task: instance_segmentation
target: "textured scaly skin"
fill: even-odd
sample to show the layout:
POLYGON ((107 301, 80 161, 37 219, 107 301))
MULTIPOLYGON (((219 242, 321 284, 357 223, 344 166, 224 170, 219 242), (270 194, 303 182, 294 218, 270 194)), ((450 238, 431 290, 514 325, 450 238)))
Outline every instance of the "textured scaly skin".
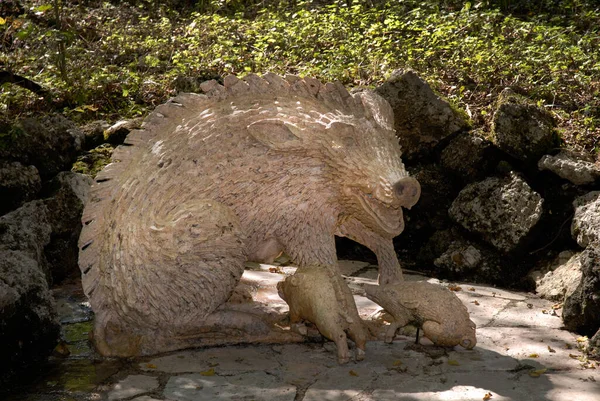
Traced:
POLYGON ((456 295, 445 287, 425 282, 415 282, 405 281, 398 283, 376 286, 366 285, 365 289, 367 297, 383 307, 394 319, 386 333, 386 342, 392 342, 397 329, 413 322, 423 329, 424 335, 437 345, 444 346, 451 346, 460 345, 469 350, 476 345, 476 324, 470 320, 468 310, 456 295))
MULTIPOLYGON (((351 237, 371 248, 379 256, 381 283, 400 281, 402 277, 391 239, 403 230, 402 207, 412 207, 421 193, 417 181, 408 176, 400 159, 400 149, 393 131, 392 111, 386 101, 370 91, 350 95, 341 84, 322 84, 315 80, 266 74, 263 78, 250 74, 243 81, 229 75, 222 86, 211 80, 201 85, 206 95, 182 94, 158 108, 144 121, 142 130, 133 131, 113 155, 113 163, 97 176, 90 203, 84 209, 80 259, 84 289, 96 314, 95 343, 101 354, 125 356, 153 353, 216 342, 280 341, 264 323, 231 309, 226 302, 238 282, 247 260, 269 262, 283 250, 300 266, 325 266, 338 275, 334 234, 351 237)), ((342 309, 357 308, 342 299, 342 309)))

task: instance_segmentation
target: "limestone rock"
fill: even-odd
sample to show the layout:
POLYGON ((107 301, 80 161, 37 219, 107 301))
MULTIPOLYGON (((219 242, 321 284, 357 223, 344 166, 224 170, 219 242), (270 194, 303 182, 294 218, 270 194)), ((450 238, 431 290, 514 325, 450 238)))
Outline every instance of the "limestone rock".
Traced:
POLYGON ((536 293, 541 297, 545 299, 562 302, 566 297, 570 297, 576 289, 581 280, 581 268, 580 253, 573 254, 566 251, 561 253, 548 269, 544 271, 537 271, 530 274, 536 284, 536 293))
POLYGON ((575 211, 571 227, 571 234, 580 246, 586 247, 593 242, 600 242, 600 191, 593 191, 576 199, 573 203, 575 211))
POLYGON ((419 152, 430 150, 443 139, 452 134, 469 128, 469 123, 464 115, 456 111, 444 100, 434 93, 430 86, 425 82, 413 71, 399 71, 394 72, 388 81, 376 88, 376 92, 389 102, 394 112, 394 126, 400 141, 404 158, 411 159, 419 152))
POLYGON ((535 161, 558 145, 558 139, 555 129, 555 125, 552 115, 545 110, 529 102, 524 98, 515 94, 511 89, 506 89, 501 93, 492 123, 492 131, 495 143, 499 148, 517 159, 530 162, 535 161))
POLYGON ((563 150, 558 154, 554 156, 550 155, 545 155, 539 160, 538 164, 539 170, 547 170, 551 171, 562 178, 566 179, 577 185, 581 185, 592 184, 600 178, 600 166, 590 160, 586 160, 584 156, 563 150))
POLYGON ((56 316, 53 299, 49 291, 46 278, 39 264, 31 254, 25 251, 3 249, 0 246, 0 345, 0 359, 2 363, 0 367, 0 383, 6 380, 20 369, 28 365, 42 360, 49 354, 56 344, 60 329, 56 316))
POLYGON ((0 160, 0 215, 16 208, 26 201, 32 200, 41 188, 41 180, 38 171, 35 166, 25 166, 16 161, 12 162, 0 160))
POLYGON ((492 177, 465 187, 454 201, 449 211, 450 217, 469 231, 480 235, 486 241, 501 251, 508 252, 514 250, 536 224, 541 217, 543 200, 518 174, 512 172, 507 176, 503 178, 492 177))
POLYGON ((507 270, 500 261, 502 259, 498 253, 492 249, 467 240, 458 236, 453 236, 451 241, 439 256, 434 259, 433 263, 438 269, 438 274, 443 277, 458 280, 468 280, 478 282, 488 282, 501 284, 505 285, 516 280, 517 271, 514 268, 507 270))
POLYGON ((594 358, 599 358, 600 356, 600 327, 598 330, 592 337, 589 341, 588 347, 587 351, 588 355, 594 358))
POLYGON ((87 150, 92 149, 96 147, 101 145, 104 141, 104 133, 110 126, 107 121, 101 120, 97 120, 89 123, 79 128, 84 134, 84 140, 83 149, 87 150))
POLYGON ((78 239, 82 228, 81 217, 84 205, 88 201, 92 179, 88 176, 71 172, 61 172, 48 184, 53 195, 43 201, 49 210, 48 217, 52 230, 51 242, 45 247, 45 253, 52 276, 54 282, 58 282, 67 276, 79 273, 78 262, 78 239))
POLYGON ((562 316, 564 324, 569 330, 576 331, 584 335, 591 336, 599 330, 600 326, 600 245, 596 243, 589 246, 585 249, 581 255, 581 262, 582 278, 577 288, 572 295, 567 297, 564 304, 562 316))
POLYGON ((44 248, 49 242, 52 229, 48 221, 48 210, 43 201, 37 200, 26 203, 21 207, 3 216, 0 216, 0 250, 15 250, 22 251, 30 255, 36 261, 42 261, 44 248))
POLYGON ((475 245, 468 242, 454 241, 444 253, 434 260, 434 264, 438 267, 450 272, 455 273, 463 277, 469 272, 477 268, 482 263, 482 255, 481 251, 477 249, 475 245))
POLYGON ((137 119, 127 120, 121 120, 104 130, 104 139, 109 143, 113 145, 117 145, 122 144, 129 133, 133 130, 140 128, 142 120, 138 118, 137 119))
POLYGON ((0 381, 30 363, 44 359, 54 347, 59 331, 53 299, 49 292, 44 249, 50 240, 51 228, 47 218, 48 210, 42 200, 25 203, 22 207, 0 217, 0 345, 0 359, 3 363, 0 367, 0 381))
POLYGON ((488 141, 471 133, 462 133, 452 140, 441 153, 441 166, 465 183, 468 183, 482 179, 491 172, 498 162, 498 153, 494 146, 488 141))
POLYGON ((20 161, 25 164, 31 164, 36 166, 42 179, 47 179, 64 170, 69 170, 77 155, 81 150, 84 139, 84 135, 73 122, 60 115, 48 115, 40 117, 25 119, 18 124, 18 137, 7 150, 0 150, 0 157, 20 161))
POLYGON ((70 232, 80 223, 81 213, 83 209, 83 205, 88 201, 91 187, 93 180, 88 176, 81 174, 66 171, 58 174, 49 184, 49 190, 53 195, 44 200, 50 212, 50 221, 54 234, 62 234, 70 232))
POLYGON ((406 228, 411 230, 423 227, 430 227, 437 230, 447 228, 451 223, 448 217, 447 211, 458 192, 440 166, 436 164, 428 164, 415 167, 410 173, 421 183, 421 196, 418 203, 405 213, 411 218, 411 226, 406 228))

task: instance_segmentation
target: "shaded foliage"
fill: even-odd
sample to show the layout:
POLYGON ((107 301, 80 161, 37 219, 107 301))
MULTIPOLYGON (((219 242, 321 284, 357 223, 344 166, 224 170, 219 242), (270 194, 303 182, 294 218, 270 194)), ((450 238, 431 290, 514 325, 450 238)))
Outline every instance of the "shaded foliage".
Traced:
POLYGON ((581 146, 591 151, 600 147, 600 26, 600 10, 596 2, 589 0, 488 0, 468 2, 452 0, 428 1, 366 1, 190 0, 106 2, 98 1, 61 1, 62 15, 57 18, 53 4, 60 1, 18 1, 0 20, 1 50, 0 61, 2 68, 35 81, 55 92, 54 104, 5 83, 0 96, 0 106, 7 120, 24 113, 60 108, 71 118, 83 121, 102 117, 110 120, 140 115, 175 93, 178 80, 188 76, 210 78, 230 73, 239 74, 270 71, 315 76, 323 80, 339 80, 349 86, 378 84, 397 68, 413 68, 455 105, 466 110, 476 127, 488 130, 494 103, 500 91, 507 86, 545 106, 555 114, 568 144, 581 146), (61 52, 65 60, 66 79, 60 68, 61 52))

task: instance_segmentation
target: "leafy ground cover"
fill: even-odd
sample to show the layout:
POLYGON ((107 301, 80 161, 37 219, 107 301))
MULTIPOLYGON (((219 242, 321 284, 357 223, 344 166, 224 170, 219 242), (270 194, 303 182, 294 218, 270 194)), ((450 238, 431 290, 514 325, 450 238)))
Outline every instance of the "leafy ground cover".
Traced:
POLYGON ((442 95, 467 112, 477 129, 489 130, 495 100, 502 89, 509 86, 554 113, 566 145, 600 154, 600 6, 593 0, 547 0, 417 1, 413 0, 331 1, 226 0, 116 1, 7 0, 0 5, 0 68, 28 78, 44 86, 52 94, 43 98, 8 82, 0 87, 0 108, 3 120, 9 122, 28 114, 57 110, 82 123, 98 119, 116 120, 120 118, 139 116, 176 93, 188 76, 193 81, 233 74, 273 72, 315 76, 323 80, 338 80, 349 86, 375 85, 384 81, 397 68, 413 68, 442 95))

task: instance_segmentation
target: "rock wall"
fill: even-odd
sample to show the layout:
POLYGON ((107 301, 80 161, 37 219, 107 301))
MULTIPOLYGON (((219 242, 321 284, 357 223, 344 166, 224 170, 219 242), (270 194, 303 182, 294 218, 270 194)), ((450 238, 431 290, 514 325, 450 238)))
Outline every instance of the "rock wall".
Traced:
POLYGON ((91 177, 69 171, 80 153, 85 136, 72 122, 59 115, 27 119, 15 125, 10 141, 4 140, 0 147, 0 345, 0 384, 32 363, 44 360, 58 342, 60 326, 56 316, 56 308, 50 289, 51 285, 69 276, 79 276, 77 257, 78 253, 77 242, 81 228, 80 217, 92 181, 91 177))
POLYGON ((563 318, 565 326, 582 334, 600 338, 600 263, 598 255, 600 235, 600 161, 582 153, 560 148, 560 140, 552 114, 509 89, 503 91, 496 105, 490 132, 470 131, 466 117, 434 94, 430 87, 411 71, 396 71, 377 91, 391 103, 395 110, 397 134, 407 156, 405 162, 410 173, 420 181, 422 192, 420 203, 405 213, 406 229, 395 241, 397 253, 404 267, 423 271, 441 278, 485 282, 500 286, 534 290, 541 296, 564 304, 563 318))
MULTIPOLYGON (((600 165, 588 156, 560 148, 552 114, 507 89, 498 101, 490 133, 471 131, 467 115, 446 102, 413 72, 397 71, 388 82, 375 89, 394 107, 396 130, 404 150, 403 160, 411 174, 422 184, 420 203, 405 212, 406 230, 395 241, 396 249, 404 268, 420 270, 441 278, 486 282, 505 287, 519 287, 537 291, 541 296, 564 304, 563 318, 566 327, 595 338, 590 342, 600 348, 600 283, 598 250, 600 245, 600 165)), ((77 240, 81 228, 80 213, 88 195, 91 177, 70 171, 74 163, 76 170, 92 174, 106 163, 111 151, 139 121, 121 122, 111 126, 101 120, 80 128, 60 115, 50 115, 18 122, 0 148, 0 345, 0 383, 19 369, 48 355, 58 340, 59 329, 50 288, 66 278, 79 276, 77 240)), ((374 257, 355 243, 337 240, 339 253, 347 257, 374 257)))

